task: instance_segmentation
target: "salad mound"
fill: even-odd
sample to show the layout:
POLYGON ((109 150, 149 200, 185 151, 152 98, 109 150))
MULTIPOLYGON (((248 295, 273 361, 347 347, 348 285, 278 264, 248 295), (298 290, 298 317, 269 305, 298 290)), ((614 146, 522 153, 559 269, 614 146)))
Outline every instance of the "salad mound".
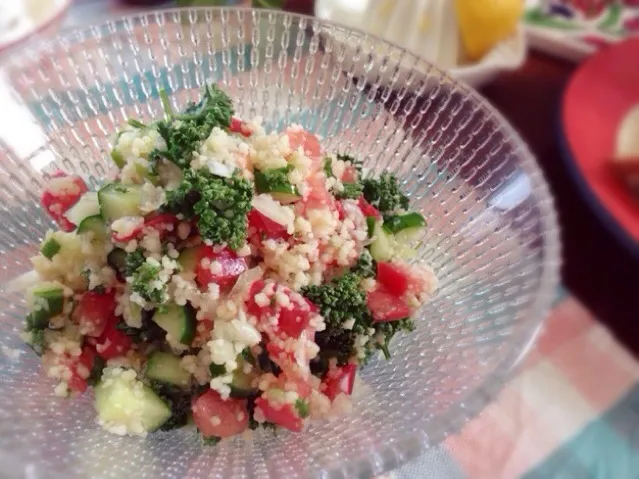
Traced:
POLYGON ((333 418, 349 411, 357 370, 378 353, 390 358, 390 343, 396 332, 413 330, 412 314, 434 293, 438 282, 429 266, 405 262, 414 252, 411 243, 427 224, 422 216, 409 210, 409 203, 394 175, 367 176, 361 163, 352 156, 324 151, 317 137, 293 124, 284 133, 266 132, 258 119, 248 123, 235 118, 231 98, 212 84, 204 89, 201 101, 176 112, 162 91, 165 117, 149 124, 133 119, 113 138, 112 158, 120 172, 93 192, 81 176, 58 173, 48 183, 40 202, 60 228, 46 233, 38 255, 31 259, 35 270, 20 278, 30 308, 24 334, 25 340, 42 359, 44 373, 57 381, 56 395, 74 396, 93 386, 98 422, 111 433, 140 435, 185 426, 191 417, 207 443, 260 427, 276 427, 300 432, 307 420, 333 418))

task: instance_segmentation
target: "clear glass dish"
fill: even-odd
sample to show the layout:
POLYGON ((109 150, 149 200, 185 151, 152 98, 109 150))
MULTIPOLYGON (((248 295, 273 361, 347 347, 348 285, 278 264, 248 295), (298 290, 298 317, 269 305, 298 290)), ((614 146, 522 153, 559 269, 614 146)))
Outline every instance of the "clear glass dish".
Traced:
POLYGON ((66 35, 8 58, 0 70, 0 281, 5 282, 27 271, 45 231, 53 225, 37 202, 44 182, 55 169, 80 172, 94 184, 115 169, 109 157, 109 135, 129 117, 152 118, 162 114, 157 89, 166 88, 177 105, 196 98, 203 82, 217 81, 234 96, 239 117, 261 116, 275 129, 296 122, 324 137, 328 148, 354 152, 373 172, 392 171, 400 177, 415 206, 429 223, 418 255, 435 267, 441 282, 439 293, 419 314, 417 331, 394 341, 391 361, 378 360, 362 371, 353 414, 336 422, 315 424, 302 434, 258 432, 251 443, 236 438, 213 448, 202 447, 193 429, 153 434, 144 439, 112 437, 96 425, 90 391, 74 401, 53 396, 53 381, 40 374, 39 359, 19 340, 26 309, 20 293, 0 292, 0 461, 3 477, 230 477, 234 478, 365 477, 396 467, 451 434, 489 401, 529 344, 549 310, 558 283, 559 249, 557 222, 549 190, 528 148, 502 117, 474 91, 411 54, 381 40, 330 23, 280 12, 225 9, 166 10, 127 18, 66 35))

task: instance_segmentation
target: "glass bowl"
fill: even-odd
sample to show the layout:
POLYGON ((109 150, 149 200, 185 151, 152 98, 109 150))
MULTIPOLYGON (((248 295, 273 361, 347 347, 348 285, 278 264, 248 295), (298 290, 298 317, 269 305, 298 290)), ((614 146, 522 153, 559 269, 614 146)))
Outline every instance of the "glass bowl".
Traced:
POLYGON ((331 422, 313 424, 304 434, 257 432, 252 442, 234 438, 215 447, 203 447, 193 429, 154 433, 143 439, 111 436, 96 425, 91 392, 71 401, 53 396, 54 383, 40 373, 39 360, 19 339, 27 308, 20 294, 3 290, 0 297, 0 455, 3 477, 231 477, 235 478, 366 477, 391 469, 414 457, 455 431, 492 398, 528 346, 549 310, 558 283, 559 247, 557 223, 549 190, 529 150, 505 120, 474 91, 397 46, 335 24, 281 12, 240 9, 191 9, 162 11, 117 20, 61 36, 52 42, 28 48, 7 59, 0 70, 0 272, 3 283, 27 271, 45 231, 53 225, 37 202, 45 180, 57 169, 83 174, 92 184, 116 170, 109 157, 109 136, 129 117, 148 119, 162 115, 158 88, 166 88, 177 106, 197 97, 204 82, 218 82, 235 98, 237 115, 246 118, 260 116, 275 130, 294 122, 324 137, 328 149, 354 153, 374 172, 390 171, 399 176, 414 205, 429 221, 418 255, 434 267, 440 279, 439 293, 417 316, 417 331, 394 341, 391 361, 377 360, 362 370, 350 416, 331 422))

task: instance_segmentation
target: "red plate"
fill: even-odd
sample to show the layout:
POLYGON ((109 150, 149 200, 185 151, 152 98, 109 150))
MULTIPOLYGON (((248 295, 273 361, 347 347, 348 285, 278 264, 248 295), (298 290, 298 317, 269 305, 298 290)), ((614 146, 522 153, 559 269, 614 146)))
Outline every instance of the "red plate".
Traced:
POLYGON ((605 49, 586 61, 573 76, 566 91, 563 101, 562 121, 567 146, 587 194, 594 199, 595 209, 611 227, 635 252, 639 252, 639 199, 616 178, 610 168, 610 159, 615 153, 617 133, 623 119, 630 110, 639 103, 639 38, 634 38, 605 49))

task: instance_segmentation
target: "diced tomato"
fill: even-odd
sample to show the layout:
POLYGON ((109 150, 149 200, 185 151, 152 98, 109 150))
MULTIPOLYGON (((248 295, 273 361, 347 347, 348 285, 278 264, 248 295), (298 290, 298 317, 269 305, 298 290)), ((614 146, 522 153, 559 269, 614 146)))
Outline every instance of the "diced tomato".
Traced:
POLYGON ((237 435, 247 429, 249 420, 246 400, 234 399, 229 399, 225 400, 215 391, 210 389, 192 401, 192 410, 194 422, 204 437, 229 437, 237 435))
POLYGON ((79 199, 88 189, 86 184, 82 178, 76 175, 70 176, 56 176, 50 180, 41 196, 41 204, 54 221, 65 231, 72 231, 76 226, 67 219, 64 215, 79 199))
POLYGON ((129 241, 139 237, 141 235, 144 225, 144 219, 141 217, 133 217, 127 216, 117 220, 118 222, 127 226, 125 229, 126 231, 121 232, 113 230, 111 234, 112 241, 116 242, 125 243, 129 241))
POLYGON ((248 214, 248 221, 249 227, 255 228, 259 233, 264 234, 267 238, 274 239, 287 238, 290 236, 287 231, 286 227, 276 222, 265 216, 256 209, 252 209, 248 214))
POLYGON ((286 132, 289 142, 290 149, 296 151, 300 146, 308 158, 319 158, 321 155, 321 146, 318 138, 314 135, 300 128, 289 128, 286 132))
POLYGON ((343 183, 353 183, 357 182, 358 178, 358 174, 357 170, 354 166, 350 165, 345 168, 345 169, 340 179, 343 183))
POLYGON ((325 387, 324 394, 332 400, 339 394, 343 393, 348 395, 352 394, 357 366, 353 364, 348 364, 348 365, 330 370, 324 380, 325 387))
POLYGON ((72 374, 71 378, 67 382, 68 388, 72 391, 82 393, 86 390, 88 386, 88 382, 77 374, 72 374))
POLYGON ((261 410, 267 422, 273 423, 294 432, 301 432, 303 425, 303 420, 299 417, 294 408, 291 404, 278 405, 278 407, 271 406, 267 400, 261 397, 260 397, 255 400, 255 407, 261 410))
POLYGON ((374 322, 383 322, 399 320, 410 316, 410 309, 406 303, 401 299, 382 288, 378 288, 368 293, 367 298, 367 304, 373 316, 374 322))
POLYGON ((388 292, 398 297, 402 296, 408 290, 409 282, 409 278, 407 274, 406 269, 399 265, 388 262, 377 262, 377 279, 385 288, 388 292))
POLYGON ((116 327, 117 321, 117 317, 112 317, 109 321, 102 335, 95 340, 95 347, 97 352, 103 359, 107 360, 124 355, 131 349, 132 341, 130 337, 116 327))
POLYGON ((341 201, 335 201, 335 206, 338 213, 339 220, 342 221, 346 218, 346 215, 343 204, 341 201))
POLYGON ((159 232, 161 237, 167 233, 174 231, 176 227, 180 220, 174 215, 165 213, 166 214, 162 214, 152 215, 145 217, 144 227, 149 227, 154 229, 159 232))
POLYGON ((262 306, 258 305, 255 301, 255 296, 263 290, 265 286, 265 282, 262 280, 257 280, 252 283, 249 292, 249 297, 246 303, 246 308, 248 313, 255 316, 260 317, 264 315, 272 315, 274 311, 273 306, 262 306))
POLYGON ((313 209, 320 209, 328 207, 332 210, 336 208, 334 196, 327 190, 326 183, 324 176, 319 174, 315 174, 308 177, 307 180, 308 190, 303 200, 303 203, 306 208, 313 209))
MULTIPOLYGON (((295 384, 295 388, 300 396, 307 397, 311 392, 312 388, 309 383, 310 375, 310 359, 308 356, 306 348, 296 348, 295 351, 285 351, 277 341, 270 341, 266 343, 266 349, 269 357, 282 371, 278 378, 281 382, 280 387, 286 390, 290 390, 289 384, 295 384), (301 356, 296 355, 301 353, 301 356)), ((306 340, 312 340, 310 335, 305 331, 301 336, 306 340)))
POLYGON ((232 118, 230 125, 229 130, 234 133, 239 133, 246 137, 250 137, 252 133, 250 129, 246 125, 246 123, 241 120, 237 118, 232 118))
POLYGON ((89 375, 93 369, 96 353, 92 346, 86 345, 82 349, 82 353, 78 359, 78 361, 72 368, 72 376, 68 383, 68 387, 73 391, 81 393, 87 389, 88 385, 87 381, 88 377, 84 377, 87 371, 89 375), (78 370, 81 366, 85 369, 81 375, 78 370))
POLYGON ((381 215, 378 209, 371 205, 362 195, 358 201, 358 205, 360 209, 365 217, 373 217, 376 219, 381 219, 381 215))
POLYGON ((72 318, 79 326, 80 333, 87 336, 98 337, 102 335, 109 321, 113 317, 116 306, 115 295, 113 291, 106 293, 99 293, 92 291, 88 291, 84 293, 72 312, 72 318))
POLYGON ((212 283, 218 284, 221 289, 230 289, 235 283, 238 277, 248 268, 245 259, 237 256, 235 252, 227 248, 216 253, 212 246, 204 245, 198 249, 198 257, 196 269, 196 281, 200 287, 206 287, 212 283), (219 266, 217 271, 213 272, 209 265, 215 261, 219 266), (202 262, 204 259, 208 259, 210 263, 206 263, 206 267, 202 262))
POLYGON ((305 309, 301 306, 292 302, 289 308, 280 308, 278 316, 278 323, 280 330, 290 337, 299 338, 302 332, 307 329, 310 319, 312 313, 312 309, 305 309))
MULTIPOLYGON (((286 307, 279 306, 274 300, 274 296, 269 297, 270 301, 268 305, 264 306, 258 305, 255 300, 255 296, 263 291, 266 283, 260 279, 252 284, 249 293, 249 297, 246 303, 247 312, 252 315, 256 316, 260 319, 270 318, 277 314, 278 323, 277 321, 278 328, 269 328, 272 334, 278 335, 278 330, 286 336, 294 338, 299 338, 303 331, 307 330, 310 320, 312 314, 318 311, 317 307, 311 302, 305 299, 293 299, 289 296, 290 302, 286 307)), ((279 287, 280 291, 284 291, 284 294, 288 295, 292 293, 291 289, 279 287)))

